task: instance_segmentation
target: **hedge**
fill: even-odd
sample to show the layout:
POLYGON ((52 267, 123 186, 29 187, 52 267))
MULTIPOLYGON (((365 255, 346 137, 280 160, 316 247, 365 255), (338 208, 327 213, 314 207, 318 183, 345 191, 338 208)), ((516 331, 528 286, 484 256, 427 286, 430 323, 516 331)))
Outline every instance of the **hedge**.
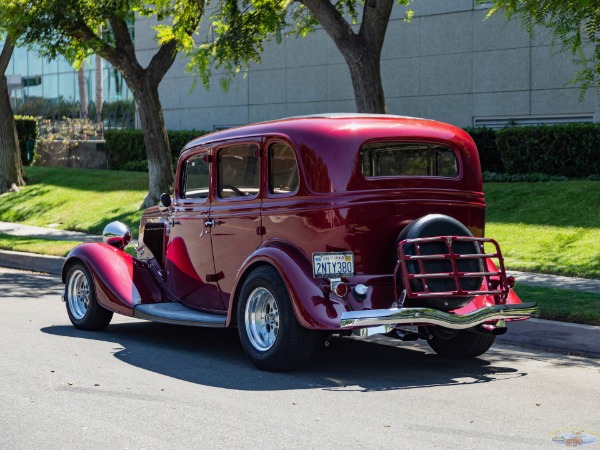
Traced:
MULTIPOLYGON (((145 147, 142 130, 105 130, 104 137, 106 141, 105 149, 107 153, 109 166, 110 169, 118 169, 129 168, 133 165, 143 167, 140 162, 147 160, 145 147)), ((190 141, 202 135, 207 134, 205 131, 187 130, 183 131, 168 131, 168 135, 172 158, 177 158, 182 148, 190 141)))
POLYGON ((30 165, 35 158, 36 152, 38 133, 38 126, 36 118, 31 116, 15 116, 15 121, 19 142, 19 146, 23 165, 30 165))
POLYGON ((600 173, 600 124, 570 124, 566 125, 519 127, 509 128, 501 130, 497 133, 496 143, 507 172, 517 174, 537 172, 548 174, 582 178, 600 173))
POLYGON ((482 171, 486 172, 503 173, 505 170, 501 157, 501 155, 496 145, 496 138, 497 132, 492 129, 483 127, 481 128, 467 128, 465 129, 472 137, 476 144, 479 152, 481 167, 482 171))
POLYGON ((565 125, 549 125, 505 128, 499 131, 483 128, 469 128, 465 130, 471 134, 479 149, 482 171, 487 172, 515 174, 544 174, 548 175, 591 179, 600 175, 600 124, 567 124, 565 125))

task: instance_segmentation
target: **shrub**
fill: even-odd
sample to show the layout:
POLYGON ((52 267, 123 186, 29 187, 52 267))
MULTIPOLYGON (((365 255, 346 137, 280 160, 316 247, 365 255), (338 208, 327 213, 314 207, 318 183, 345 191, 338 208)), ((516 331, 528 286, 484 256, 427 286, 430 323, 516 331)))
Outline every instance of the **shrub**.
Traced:
POLYGON ((484 182, 537 182, 560 181, 567 181, 569 180, 566 176, 551 175, 540 173, 511 174, 487 172, 483 172, 482 177, 484 182))
MULTIPOLYGON (((104 134, 106 145, 105 149, 107 153, 110 169, 124 169, 125 165, 130 162, 134 162, 139 163, 147 159, 142 130, 129 130, 106 130, 104 134)), ((182 148, 190 141, 208 132, 190 130, 178 131, 168 131, 168 136, 171 150, 172 158, 177 158, 182 148)), ((141 167, 138 163, 137 167, 141 167)))
POLYGON ((501 158, 501 156, 496 144, 496 138, 497 132, 492 129, 483 127, 479 128, 466 128, 465 130, 471 135, 477 146, 479 152, 481 167, 481 171, 495 172, 499 173, 504 172, 505 168, 501 158))
POLYGON ((26 166, 31 164, 35 158, 36 154, 37 141, 39 132, 36 118, 31 116, 15 116, 15 120, 18 136, 22 163, 26 166))
POLYGON ((571 124, 567 125, 539 126, 506 128, 497 133, 496 143, 507 173, 541 173, 581 178, 600 173, 600 126, 596 124, 571 124))

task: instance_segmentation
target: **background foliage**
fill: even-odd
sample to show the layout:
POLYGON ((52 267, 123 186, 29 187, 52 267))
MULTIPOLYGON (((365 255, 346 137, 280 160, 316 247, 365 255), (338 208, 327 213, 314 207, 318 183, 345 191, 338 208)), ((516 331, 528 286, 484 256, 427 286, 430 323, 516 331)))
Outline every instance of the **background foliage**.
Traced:
POLYGON ((19 144, 22 162, 24 166, 31 164, 35 158, 36 153, 35 153, 39 131, 38 128, 38 124, 36 118, 31 116, 15 116, 15 121, 19 140, 19 144))
MULTIPOLYGON (((124 169, 139 171, 147 171, 146 152, 142 130, 107 130, 104 134, 106 142, 105 149, 107 153, 109 164, 109 168, 117 170, 124 169)), ((188 142, 209 132, 205 131, 189 130, 168 131, 168 136, 172 157, 172 159, 176 159, 183 148, 188 142)))
MULTIPOLYGON (((600 175, 600 124, 569 124, 565 125, 518 127, 505 128, 498 131, 483 128, 467 129, 478 145, 483 172, 503 172, 509 174, 537 174, 529 180, 519 179, 523 181, 544 181, 539 174, 558 176, 595 179, 594 177, 600 175)), ((512 181, 507 179, 494 181, 512 181)))

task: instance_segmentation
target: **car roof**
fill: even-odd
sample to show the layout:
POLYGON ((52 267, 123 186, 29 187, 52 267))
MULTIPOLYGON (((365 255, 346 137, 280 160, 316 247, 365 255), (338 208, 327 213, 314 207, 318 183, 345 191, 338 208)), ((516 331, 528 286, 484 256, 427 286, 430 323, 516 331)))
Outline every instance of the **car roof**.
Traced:
POLYGON ((481 190, 481 176, 477 149, 472 139, 464 130, 449 124, 427 119, 402 116, 374 114, 342 113, 334 113, 292 117, 248 125, 216 132, 202 136, 190 142, 185 149, 208 145, 212 146, 224 141, 264 138, 271 139, 282 139, 289 142, 297 151, 301 166, 305 167, 305 173, 312 188, 321 192, 341 191, 349 188, 356 171, 360 150, 365 143, 400 139, 404 141, 438 143, 451 146, 459 153, 462 164, 462 185, 459 189, 481 190))

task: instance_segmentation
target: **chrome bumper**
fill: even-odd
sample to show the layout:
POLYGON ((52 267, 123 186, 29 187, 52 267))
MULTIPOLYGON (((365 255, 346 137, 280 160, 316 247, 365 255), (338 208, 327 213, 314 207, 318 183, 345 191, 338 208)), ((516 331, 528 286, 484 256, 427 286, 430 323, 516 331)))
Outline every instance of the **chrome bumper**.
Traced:
POLYGON ((491 321, 506 319, 526 319, 538 313, 537 303, 532 302, 519 304, 497 305, 483 308, 463 315, 459 315, 428 308, 411 308, 353 311, 343 313, 341 319, 341 329, 358 328, 387 325, 437 325, 447 328, 459 330, 466 329, 491 321))

